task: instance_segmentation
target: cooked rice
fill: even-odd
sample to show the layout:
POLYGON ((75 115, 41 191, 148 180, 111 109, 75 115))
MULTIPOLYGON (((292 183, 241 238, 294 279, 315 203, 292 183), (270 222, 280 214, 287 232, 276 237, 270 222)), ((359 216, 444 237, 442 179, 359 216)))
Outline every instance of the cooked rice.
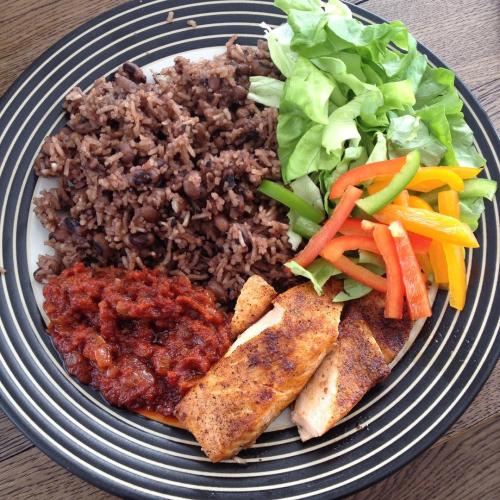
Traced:
POLYGON ((197 27, 197 22, 194 20, 191 19, 187 21, 187 25, 194 28, 197 27))
POLYGON ((276 152, 275 132, 277 113, 275 109, 261 107, 246 99, 250 74, 277 76, 264 43, 255 48, 242 47, 228 41, 226 53, 211 60, 193 63, 179 56, 173 66, 156 75, 155 84, 145 83, 144 73, 135 64, 125 63, 112 81, 98 80, 87 95, 78 87, 69 92, 64 105, 69 115, 69 122, 59 133, 46 139, 34 166, 39 176, 60 178, 58 187, 44 192, 35 199, 35 213, 51 234, 47 243, 56 254, 40 256, 35 278, 42 282, 78 261, 91 265, 115 265, 130 269, 156 266, 172 274, 184 273, 192 280, 210 287, 222 303, 235 299, 248 275, 259 274, 278 287, 288 279, 282 264, 293 255, 287 237, 286 209, 256 191, 262 179, 280 180, 280 167, 276 152))
POLYGON ((174 20, 174 11, 169 11, 167 14, 166 22, 168 23, 172 23, 174 20))

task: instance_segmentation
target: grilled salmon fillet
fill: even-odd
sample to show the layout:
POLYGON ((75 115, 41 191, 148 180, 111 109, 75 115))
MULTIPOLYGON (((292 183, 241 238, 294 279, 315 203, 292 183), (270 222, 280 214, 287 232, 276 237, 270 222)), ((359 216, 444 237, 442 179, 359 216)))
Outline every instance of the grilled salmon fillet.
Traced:
POLYGON ((244 284, 236 303, 233 317, 231 323, 231 328, 232 332, 235 336, 239 335, 264 315, 272 307, 272 302, 277 295, 276 290, 261 277, 257 275, 252 275, 244 284))
POLYGON ((338 340, 332 352, 327 356, 297 399, 292 414, 292 420, 297 426, 302 441, 321 436, 347 415, 369 390, 391 373, 388 364, 402 347, 408 338, 411 322, 407 320, 396 321, 384 319, 384 298, 382 294, 372 292, 367 297, 348 303, 343 318, 340 323, 338 340))
POLYGON ((251 446, 272 421, 295 399, 336 341, 342 305, 333 303, 330 298, 336 292, 334 283, 326 286, 325 295, 319 297, 308 283, 291 288, 273 301, 274 308, 253 325, 238 338, 235 345, 190 391, 177 406, 176 415, 182 425, 192 432, 211 461, 216 462, 233 457, 243 449, 251 446))

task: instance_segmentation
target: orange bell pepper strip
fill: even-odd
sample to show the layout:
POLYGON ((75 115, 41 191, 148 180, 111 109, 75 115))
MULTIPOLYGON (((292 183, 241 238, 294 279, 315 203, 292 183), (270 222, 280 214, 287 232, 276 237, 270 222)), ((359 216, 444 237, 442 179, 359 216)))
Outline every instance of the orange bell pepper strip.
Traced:
POLYGON ((366 235, 366 232, 364 236, 341 236, 335 238, 328 243, 320 253, 321 257, 333 262, 336 260, 347 251, 352 250, 365 250, 373 253, 380 254, 380 252, 375 242, 372 237, 366 235))
POLYGON ((402 224, 398 221, 389 224, 389 230, 394 240, 405 289, 407 302, 411 319, 415 320, 431 316, 432 312, 425 281, 421 272, 419 263, 413 250, 407 234, 402 224))
MULTIPOLYGON (((454 309, 463 310, 465 304, 467 285, 466 268, 464 258, 463 247, 448 243, 443 243, 443 249, 446 260, 449 282, 450 304, 454 309)), ((453 217, 459 218, 460 214, 458 194, 454 191, 443 191, 438 194, 438 205, 440 213, 453 217)))
POLYGON ((407 190, 403 190, 393 201, 396 205, 404 206, 408 207, 409 205, 409 194, 407 190))
POLYGON ((387 289, 384 313, 385 318, 402 319, 403 315, 403 307, 405 291, 399 259, 394 240, 387 226, 380 224, 376 224, 373 230, 373 238, 385 263, 386 269, 387 289))
POLYGON ((333 238, 352 211, 356 202, 362 196, 362 191, 354 186, 348 186, 330 217, 317 233, 311 238, 305 247, 293 260, 303 267, 309 266, 320 253, 328 242, 333 238))
POLYGON ((394 175, 398 173, 406 162, 406 156, 395 159, 371 163, 359 166, 341 175, 331 187, 330 196, 329 196, 331 200, 338 198, 342 195, 348 186, 360 184, 379 175, 394 175))
POLYGON ((348 257, 342 256, 330 263, 338 269, 355 280, 375 290, 385 293, 387 292, 387 280, 362 266, 354 263, 348 257))
POLYGON ((452 217, 423 209, 404 207, 392 204, 386 206, 374 215, 375 220, 387 224, 389 224, 395 221, 400 221, 406 230, 442 242, 454 243, 466 247, 477 248, 479 245, 472 231, 467 225, 452 217))
POLYGON ((431 211, 433 211, 433 209, 431 205, 424 200, 414 195, 410 195, 409 198, 409 204, 408 202, 409 207, 414 208, 419 208, 431 211))

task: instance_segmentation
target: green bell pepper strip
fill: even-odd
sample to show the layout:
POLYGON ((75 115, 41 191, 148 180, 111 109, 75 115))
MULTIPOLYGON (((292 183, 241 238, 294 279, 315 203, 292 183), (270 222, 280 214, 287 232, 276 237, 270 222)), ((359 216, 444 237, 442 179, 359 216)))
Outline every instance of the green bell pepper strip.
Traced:
POLYGON ((377 212, 390 203, 401 193, 416 174, 420 166, 420 154, 418 150, 414 150, 406 156, 406 161, 399 172, 395 175, 387 186, 380 191, 357 201, 356 205, 366 213, 371 215, 377 212))
POLYGON ((320 225, 302 216, 298 216, 292 225, 292 230, 296 233, 305 238, 309 239, 322 228, 320 225))
POLYGON ((303 199, 282 185, 272 181, 264 180, 259 187, 258 190, 262 193, 279 202, 293 210, 299 215, 315 223, 320 223, 324 218, 323 214, 303 199))

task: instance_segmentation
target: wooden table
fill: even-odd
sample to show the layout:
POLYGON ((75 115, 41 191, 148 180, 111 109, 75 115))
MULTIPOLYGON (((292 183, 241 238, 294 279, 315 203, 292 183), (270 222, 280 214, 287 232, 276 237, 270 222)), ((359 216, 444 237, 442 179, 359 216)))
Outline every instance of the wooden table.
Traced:
MULTIPOLYGON (((498 366, 474 402, 454 426, 426 452, 391 477, 352 497, 356 499, 396 498, 401 499, 445 498, 464 499, 489 499, 500 498, 500 367, 498 366)), ((500 129, 500 36, 500 12, 498 0, 365 0, 354 1, 386 19, 402 19, 418 40, 442 57, 469 87, 489 114, 496 127, 500 129)), ((0 23, 0 95, 4 92, 20 73, 44 50, 77 26, 104 11, 123 2, 118 0, 3 0, 1 4, 0 23)), ((0 498, 99 499, 112 497, 66 471, 32 445, 0 411, 0 498)))

